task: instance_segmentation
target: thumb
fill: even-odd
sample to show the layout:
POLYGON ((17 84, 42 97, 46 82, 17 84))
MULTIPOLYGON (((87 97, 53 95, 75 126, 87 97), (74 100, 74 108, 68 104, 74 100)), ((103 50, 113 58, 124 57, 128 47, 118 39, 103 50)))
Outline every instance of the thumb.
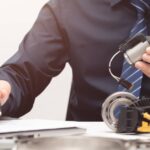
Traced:
POLYGON ((4 105, 4 104, 7 100, 9 96, 9 95, 8 91, 5 89, 1 89, 0 92, 0 104, 3 105, 4 105))
POLYGON ((4 105, 7 100, 9 97, 11 91, 11 87, 9 83, 6 81, 0 80, 0 104, 3 105, 4 105))

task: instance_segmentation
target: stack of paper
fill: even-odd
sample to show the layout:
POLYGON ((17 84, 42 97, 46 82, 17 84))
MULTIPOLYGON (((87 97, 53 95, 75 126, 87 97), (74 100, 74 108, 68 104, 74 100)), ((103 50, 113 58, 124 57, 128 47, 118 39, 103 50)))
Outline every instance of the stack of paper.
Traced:
POLYGON ((37 119, 31 119, 23 120, 19 119, 17 120, 1 120, 0 123, 0 137, 10 137, 15 136, 19 137, 26 136, 47 136, 60 136, 69 135, 80 134, 85 133, 86 130, 83 128, 78 127, 73 124, 73 122, 71 123, 69 123, 65 121, 56 121, 37 119))

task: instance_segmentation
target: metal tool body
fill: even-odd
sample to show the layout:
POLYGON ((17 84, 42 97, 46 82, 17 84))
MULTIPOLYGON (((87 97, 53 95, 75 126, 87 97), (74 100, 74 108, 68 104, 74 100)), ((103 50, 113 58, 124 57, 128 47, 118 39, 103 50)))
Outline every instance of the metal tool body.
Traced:
POLYGON ((109 128, 111 128, 113 131, 121 133, 130 133, 134 132, 139 133, 145 133, 150 132, 150 99, 138 99, 133 95, 131 93, 125 92, 116 92, 108 97, 105 101, 102 106, 102 116, 103 120, 109 128), (116 117, 115 111, 118 107, 120 110, 118 115, 116 117))

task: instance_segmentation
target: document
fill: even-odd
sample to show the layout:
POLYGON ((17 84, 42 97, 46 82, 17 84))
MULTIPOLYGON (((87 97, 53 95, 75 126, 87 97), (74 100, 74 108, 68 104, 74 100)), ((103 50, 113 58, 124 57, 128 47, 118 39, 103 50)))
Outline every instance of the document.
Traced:
POLYGON ((75 126, 73 122, 61 121, 50 120, 40 119, 18 119, 14 120, 1 120, 0 123, 0 138, 3 137, 10 137, 15 136, 19 137, 28 136, 44 136, 42 137, 49 136, 47 137, 54 136, 62 136, 67 135, 82 134, 86 132, 86 129, 75 126))

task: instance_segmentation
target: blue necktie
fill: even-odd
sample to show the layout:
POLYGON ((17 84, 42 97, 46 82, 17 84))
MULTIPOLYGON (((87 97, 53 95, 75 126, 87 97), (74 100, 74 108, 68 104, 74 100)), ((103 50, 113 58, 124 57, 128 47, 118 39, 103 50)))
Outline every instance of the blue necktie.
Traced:
MULTIPOLYGON (((123 87, 124 86, 119 85, 118 90, 119 91, 126 91, 131 93, 137 97, 139 98, 141 89, 141 85, 143 76, 143 73, 139 70, 134 67, 130 66, 126 60, 124 60, 122 72, 121 77, 122 78, 128 81, 133 84, 133 86, 131 90, 128 90, 123 87)), ((130 0, 131 5, 136 9, 137 13, 137 20, 130 33, 130 37, 132 37, 139 33, 144 33, 142 34, 148 35, 146 22, 145 17, 145 13, 150 10, 150 0, 130 0)), ((114 114, 117 119, 120 113, 120 110, 122 106, 119 106, 115 109, 114 114)))
MULTIPOLYGON (((145 18, 145 14, 149 9, 150 11, 150 0, 130 0, 131 5, 136 9, 137 13, 137 20, 135 24, 130 33, 130 37, 132 37, 139 33, 144 33, 142 34, 148 35, 146 22, 145 18)), ((130 90, 125 89, 125 88, 120 85, 119 87, 119 91, 127 91, 133 94, 138 97, 140 96, 141 86, 141 84, 143 76, 142 72, 134 67, 130 66, 127 62, 126 59, 123 64, 123 67, 121 77, 122 78, 128 81, 133 84, 133 88, 130 90)))

